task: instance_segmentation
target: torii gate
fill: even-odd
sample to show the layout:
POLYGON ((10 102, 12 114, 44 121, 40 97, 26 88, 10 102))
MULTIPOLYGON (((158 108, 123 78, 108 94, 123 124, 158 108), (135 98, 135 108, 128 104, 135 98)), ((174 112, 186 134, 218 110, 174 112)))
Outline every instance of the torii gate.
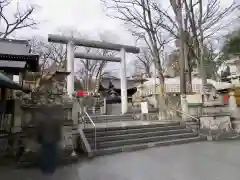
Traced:
POLYGON ((120 70, 121 82, 121 109, 123 115, 127 112, 128 103, 127 96, 127 90, 126 69, 126 52, 128 53, 132 53, 136 54, 140 52, 140 49, 136 47, 118 44, 104 42, 98 41, 87 40, 83 39, 70 37, 66 36, 48 34, 48 42, 67 44, 67 71, 71 73, 67 76, 67 91, 68 95, 72 98, 74 91, 74 58, 81 58, 95 60, 101 60, 115 62, 120 62, 121 64, 120 70), (79 46, 95 48, 111 50, 120 51, 120 57, 102 56, 91 54, 85 53, 87 54, 81 53, 74 53, 74 45, 79 46))

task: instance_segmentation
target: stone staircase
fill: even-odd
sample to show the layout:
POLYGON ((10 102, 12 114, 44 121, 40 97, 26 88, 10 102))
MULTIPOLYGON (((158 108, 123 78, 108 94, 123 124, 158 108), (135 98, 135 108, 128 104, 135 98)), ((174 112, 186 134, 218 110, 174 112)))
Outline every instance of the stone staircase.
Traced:
POLYGON ((205 137, 200 137, 198 133, 194 132, 190 129, 187 129, 186 126, 176 122, 164 124, 159 124, 153 123, 145 125, 133 125, 118 127, 102 127, 96 128, 96 150, 95 147, 95 128, 88 128, 81 130, 82 140, 85 144, 86 150, 89 156, 96 156, 109 154, 128 151, 133 151, 158 146, 163 146, 176 144, 180 144, 205 140, 205 137))
MULTIPOLYGON (((94 123, 105 123, 114 122, 118 122, 133 121, 134 119, 132 114, 118 115, 103 115, 93 114, 89 114, 91 118, 94 123)), ((86 124, 91 124, 91 122, 90 122, 88 117, 84 116, 85 121, 86 119, 86 124)))
POLYGON ((101 111, 100 106, 95 106, 95 108, 91 107, 92 108, 87 108, 87 113, 90 115, 101 115, 101 111))

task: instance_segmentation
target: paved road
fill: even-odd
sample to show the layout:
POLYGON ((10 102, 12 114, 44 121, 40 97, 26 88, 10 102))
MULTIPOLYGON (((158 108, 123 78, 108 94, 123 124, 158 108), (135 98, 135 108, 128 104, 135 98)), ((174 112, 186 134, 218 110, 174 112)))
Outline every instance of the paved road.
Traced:
MULTIPOLYGON (((123 153, 102 157, 98 157, 91 160, 81 162, 77 164, 58 168, 58 170, 50 179, 55 180, 161 180, 236 180, 240 180, 240 141, 213 142, 204 142, 172 146, 148 149, 142 151, 123 153)), ((48 178, 44 177, 38 170, 12 170, 1 172, 0 179, 6 179, 11 180, 15 179, 20 180, 47 180, 48 178)))

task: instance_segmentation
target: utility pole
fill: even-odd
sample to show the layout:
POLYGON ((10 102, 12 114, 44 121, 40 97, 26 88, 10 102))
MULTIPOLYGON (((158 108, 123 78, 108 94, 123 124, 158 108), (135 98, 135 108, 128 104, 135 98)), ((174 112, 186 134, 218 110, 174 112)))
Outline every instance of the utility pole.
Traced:
POLYGON ((181 0, 177 0, 176 3, 176 8, 177 6, 176 12, 176 16, 179 28, 179 33, 180 39, 179 37, 180 43, 180 58, 179 62, 180 70, 180 90, 181 94, 186 94, 186 86, 185 69, 185 63, 184 46, 184 33, 183 26, 182 9, 182 5, 181 0))
POLYGON ((182 7, 182 3, 181 0, 176 0, 176 16, 179 28, 180 44, 180 58, 179 62, 180 70, 180 84, 181 102, 181 108, 183 113, 182 115, 182 119, 183 121, 187 121, 188 117, 185 115, 188 114, 188 105, 186 97, 186 79, 185 63, 184 47, 186 42, 185 41, 185 33, 183 27, 182 7))
POLYGON ((85 87, 86 85, 86 90, 88 93, 89 89, 89 61, 90 60, 86 59, 86 68, 85 66, 86 70, 86 75, 85 73, 86 78, 86 82, 84 83, 86 83, 85 87))
POLYGON ((202 16, 203 11, 202 6, 202 0, 199 0, 199 8, 200 16, 199 23, 200 39, 200 68, 202 79, 202 93, 204 97, 205 95, 205 87, 207 84, 207 80, 204 67, 204 43, 203 45, 204 38, 202 26, 202 18, 203 14, 202 16))
POLYGON ((184 17, 184 53, 185 65, 185 69, 186 85, 186 92, 188 93, 192 92, 192 83, 191 72, 189 58, 189 48, 187 42, 188 44, 189 37, 188 39, 189 35, 189 34, 187 30, 188 24, 188 19, 186 15, 184 17))

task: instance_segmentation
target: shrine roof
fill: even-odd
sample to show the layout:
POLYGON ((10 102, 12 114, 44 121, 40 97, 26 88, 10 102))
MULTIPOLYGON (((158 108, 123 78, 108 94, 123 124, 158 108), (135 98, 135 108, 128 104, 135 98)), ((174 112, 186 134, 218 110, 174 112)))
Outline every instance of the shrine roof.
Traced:
POLYGON ((8 67, 21 68, 25 68, 26 64, 26 62, 24 61, 19 61, 21 62, 17 61, 12 61, 2 60, 0 61, 0 65, 1 69, 3 67, 8 67))
MULTIPOLYGON (((28 40, 24 40, 6 39, 1 39, 0 37, 0 60, 7 61, 25 61, 26 63, 26 69, 30 71, 35 72, 39 71, 39 57, 40 56, 31 54, 31 48, 30 44, 28 40)), ((15 69, 13 69, 17 67, 14 66, 12 71, 15 71, 15 69)), ((11 71, 10 67, 8 67, 9 69, 7 70, 11 71)))
POLYGON ((21 72, 25 71, 26 66, 26 62, 24 61, 13 61, 1 60, 0 63, 0 70, 3 70, 5 72, 12 72, 14 74, 19 74, 17 73, 21 72))
POLYGON ((39 70, 39 56, 37 55, 27 54, 29 55, 22 55, 6 54, 0 53, 0 61, 7 61, 11 62, 9 61, 25 62, 26 64, 26 69, 29 70, 33 72, 38 72, 39 70))
MULTIPOLYGON (((108 89, 111 84, 112 84, 114 89, 121 89, 121 80, 117 78, 113 79, 109 78, 103 78, 101 82, 101 84, 102 88, 107 89, 108 89)), ((129 79, 131 80, 127 79, 127 89, 129 89, 136 88, 137 80, 129 79)))
POLYGON ((0 54, 4 54, 19 55, 29 55, 31 52, 31 47, 29 43, 29 41, 25 40, 6 39, 0 39, 0 54))
POLYGON ((56 71, 55 74, 58 75, 69 75, 70 73, 71 72, 63 71, 56 71))

